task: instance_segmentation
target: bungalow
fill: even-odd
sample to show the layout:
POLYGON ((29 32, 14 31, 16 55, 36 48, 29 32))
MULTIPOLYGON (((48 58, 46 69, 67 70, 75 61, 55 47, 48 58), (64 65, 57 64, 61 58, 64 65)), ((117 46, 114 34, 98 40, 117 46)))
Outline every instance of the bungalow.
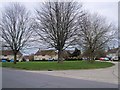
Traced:
MULTIPOLYGON (((1 59, 14 60, 14 55, 12 50, 4 50, 0 51, 1 52, 0 56, 0 60, 1 59)), ((17 54, 17 60, 21 61, 22 59, 22 53, 19 51, 17 54)))
MULTIPOLYGON (((58 53, 56 52, 56 50, 39 50, 35 53, 35 55, 34 55, 34 60, 49 60, 49 59, 54 59, 54 60, 57 60, 58 59, 58 53)), ((65 50, 62 52, 62 56, 64 60, 66 59, 67 60, 67 59, 70 59, 70 55, 71 55, 71 53, 75 52, 73 50, 65 50), (70 52, 72 52, 70 53, 70 52)))
POLYGON ((52 59, 56 60, 58 57, 57 52, 54 50, 39 50, 35 53, 34 58, 34 60, 47 60, 52 59))
POLYGON ((33 61, 34 59, 34 54, 30 54, 32 55, 27 55, 23 57, 23 61, 33 61))

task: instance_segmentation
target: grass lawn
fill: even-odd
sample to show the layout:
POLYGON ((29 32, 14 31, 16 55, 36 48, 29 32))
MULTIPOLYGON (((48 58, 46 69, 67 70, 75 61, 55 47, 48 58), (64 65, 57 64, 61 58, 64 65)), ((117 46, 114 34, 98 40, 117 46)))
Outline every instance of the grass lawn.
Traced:
POLYGON ((59 64, 56 62, 18 62, 16 65, 10 62, 6 62, 2 63, 2 67, 17 68, 18 69, 33 70, 50 70, 48 69, 53 70, 66 70, 81 69, 91 69, 104 68, 113 66, 115 64, 108 62, 103 62, 95 61, 94 63, 90 63, 86 61, 64 61, 64 63, 63 64, 59 64))

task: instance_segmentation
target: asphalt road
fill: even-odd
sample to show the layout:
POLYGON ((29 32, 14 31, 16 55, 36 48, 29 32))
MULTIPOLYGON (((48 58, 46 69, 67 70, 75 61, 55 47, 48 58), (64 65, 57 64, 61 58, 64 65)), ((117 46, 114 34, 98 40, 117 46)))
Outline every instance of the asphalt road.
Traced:
POLYGON ((69 78, 65 77, 49 76, 51 75, 42 74, 38 73, 26 72, 23 70, 19 70, 9 69, 3 68, 2 71, 2 88, 118 88, 118 85, 116 84, 107 83, 103 82, 99 82, 87 80, 77 79, 69 78))
POLYGON ((50 72, 48 71, 34 71, 26 70, 26 72, 30 72, 35 73, 45 74, 53 76, 65 77, 77 79, 92 80, 92 81, 103 82, 107 83, 118 84, 118 83, 119 80, 118 79, 118 63, 116 62, 110 62, 112 63, 116 64, 115 65, 111 67, 106 68, 94 69, 89 69, 75 70, 54 70, 50 72))

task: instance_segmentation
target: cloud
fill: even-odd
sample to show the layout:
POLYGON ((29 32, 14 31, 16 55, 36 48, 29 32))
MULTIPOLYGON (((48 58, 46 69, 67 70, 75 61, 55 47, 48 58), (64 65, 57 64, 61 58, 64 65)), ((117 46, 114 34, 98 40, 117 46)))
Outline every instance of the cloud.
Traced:
POLYGON ((83 5, 85 9, 86 9, 91 13, 97 13, 105 17, 106 17, 106 19, 110 22, 114 22, 112 23, 116 24, 117 27, 118 21, 118 3, 116 2, 84 2, 83 5))

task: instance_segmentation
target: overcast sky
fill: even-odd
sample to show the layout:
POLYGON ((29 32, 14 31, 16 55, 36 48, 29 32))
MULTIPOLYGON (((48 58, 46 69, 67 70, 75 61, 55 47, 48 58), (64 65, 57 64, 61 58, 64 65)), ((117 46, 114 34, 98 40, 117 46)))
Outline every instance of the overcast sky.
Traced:
MULTIPOLYGON (((85 9, 92 13, 97 13, 106 17, 109 21, 117 24, 118 20, 117 22, 118 18, 118 1, 120 0, 75 0, 77 1, 81 1, 83 4, 84 9, 85 9)), ((33 10, 37 7, 38 2, 42 1, 46 1, 44 0, 24 0, 24 2, 19 0, 0 0, 0 8, 1 8, 9 4, 8 2, 22 2, 22 4, 24 4, 28 9, 33 10)))
MULTIPOLYGON (((117 26, 118 24, 118 1, 120 0, 81 0, 81 1, 83 4, 84 9, 89 11, 91 13, 97 13, 103 16, 103 17, 107 17, 105 18, 109 21, 107 22, 111 22, 117 26)), ((3 7, 9 4, 8 2, 20 2, 26 6, 29 10, 33 11, 35 7, 36 9, 38 2, 45 1, 43 0, 29 0, 31 1, 27 0, 24 0, 24 2, 19 0, 0 0, 0 10, 3 10, 3 7)), ((29 53, 33 53, 37 51, 37 49, 35 49, 33 50, 35 51, 31 50, 34 51, 29 53)), ((75 0, 77 1, 79 0, 75 0)))

